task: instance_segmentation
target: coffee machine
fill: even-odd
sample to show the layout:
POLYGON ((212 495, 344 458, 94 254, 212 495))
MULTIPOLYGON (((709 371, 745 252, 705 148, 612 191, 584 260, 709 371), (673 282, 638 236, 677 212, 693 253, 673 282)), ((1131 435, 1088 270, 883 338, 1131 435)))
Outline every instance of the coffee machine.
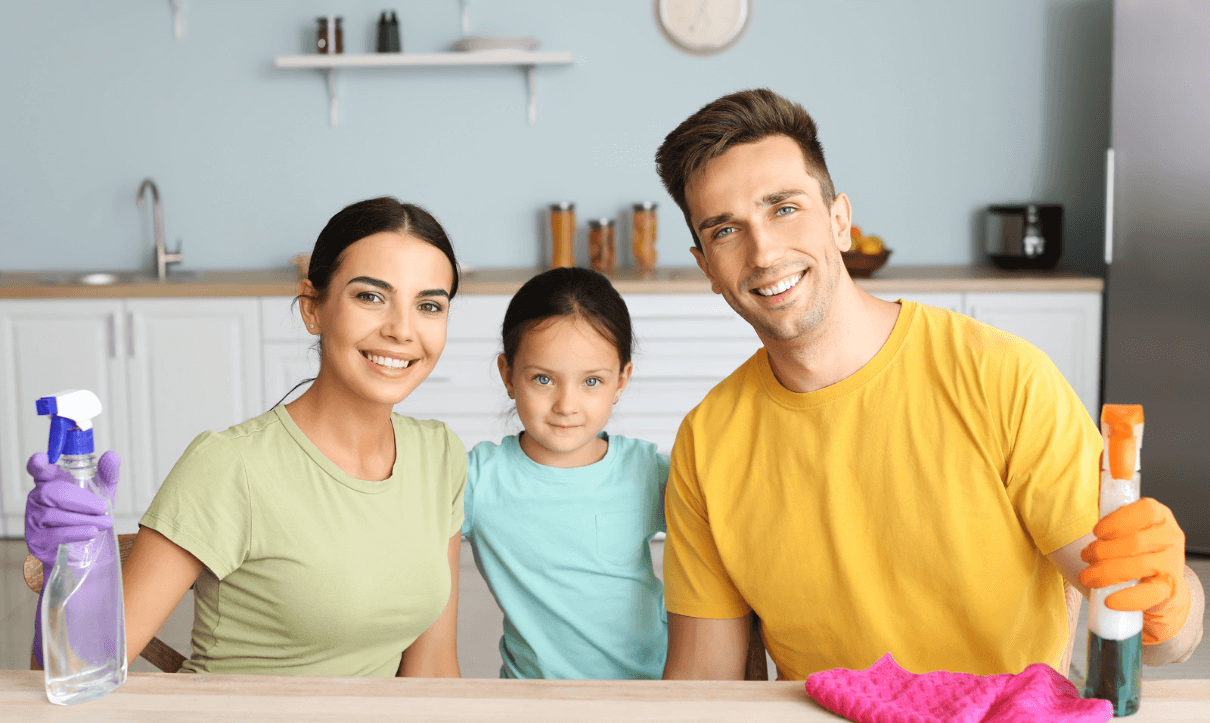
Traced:
POLYGON ((1062 253, 1063 206, 1056 204, 1030 204, 1016 205, 993 205, 988 208, 986 222, 985 249, 992 263, 1002 269, 1051 269, 1055 267, 1062 253))

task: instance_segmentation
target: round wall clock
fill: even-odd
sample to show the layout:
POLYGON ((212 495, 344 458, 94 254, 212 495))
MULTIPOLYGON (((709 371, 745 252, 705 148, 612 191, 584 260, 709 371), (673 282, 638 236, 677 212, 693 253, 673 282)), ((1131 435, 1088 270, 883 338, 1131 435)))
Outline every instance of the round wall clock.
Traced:
POLYGON ((736 42, 747 26, 751 11, 751 0, 656 0, 655 7, 657 22, 665 37, 679 49, 693 54, 708 55, 721 52, 736 42))

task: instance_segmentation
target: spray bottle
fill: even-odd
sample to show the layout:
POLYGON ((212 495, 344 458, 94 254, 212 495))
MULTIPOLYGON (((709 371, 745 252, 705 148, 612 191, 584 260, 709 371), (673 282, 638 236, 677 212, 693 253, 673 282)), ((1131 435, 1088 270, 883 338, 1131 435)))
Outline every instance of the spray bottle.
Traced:
MULTIPOLYGON (((1104 602, 1108 596, 1122 589, 1135 585, 1137 581, 1127 582, 1091 591, 1089 619, 1088 671, 1084 697, 1105 699, 1113 704, 1115 717, 1130 715, 1138 711, 1140 701, 1143 613, 1139 611, 1118 611, 1107 608, 1104 602)), ((1140 498, 1141 450, 1144 417, 1142 405, 1103 405, 1101 426, 1104 443, 1101 466, 1100 501, 1099 515, 1103 518, 1122 506, 1135 502, 1140 498)))
MULTIPOLYGON (((47 695, 52 704, 69 705, 94 699, 115 689, 125 681, 127 672, 122 582, 116 534, 111 527, 90 540, 59 545, 54 566, 44 585, 41 606, 43 658, 47 695)), ((48 461, 56 462, 83 488, 105 498, 97 479, 97 460, 94 451, 92 419, 101 413, 101 404, 95 393, 75 389, 37 400, 38 415, 51 415, 48 461)))

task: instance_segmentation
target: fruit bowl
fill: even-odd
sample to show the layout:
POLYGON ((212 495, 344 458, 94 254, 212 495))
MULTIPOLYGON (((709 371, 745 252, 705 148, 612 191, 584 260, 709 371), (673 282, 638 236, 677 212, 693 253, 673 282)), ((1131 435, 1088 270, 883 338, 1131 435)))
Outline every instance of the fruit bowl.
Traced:
POLYGON ((865 254, 858 252, 842 252, 843 261, 852 278, 867 278, 884 265, 892 251, 885 248, 877 254, 865 254))

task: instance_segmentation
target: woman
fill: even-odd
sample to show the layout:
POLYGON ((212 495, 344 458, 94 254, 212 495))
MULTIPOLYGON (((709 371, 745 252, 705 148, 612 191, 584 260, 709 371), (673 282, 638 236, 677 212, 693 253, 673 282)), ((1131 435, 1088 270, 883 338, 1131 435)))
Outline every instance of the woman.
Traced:
MULTIPOLYGON (((458 269, 452 246, 438 222, 423 209, 387 197, 355 203, 335 215, 317 238, 307 279, 299 283, 299 308, 308 331, 320 338, 320 370, 311 387, 298 400, 220 433, 204 432, 186 450, 153 500, 123 570, 128 658, 134 660, 191 586, 196 587, 192 655, 182 670, 212 673, 458 677, 456 653, 457 592, 466 459, 462 443, 443 423, 395 416, 391 410, 431 373, 444 347, 449 304, 458 289, 458 269)), ((26 504, 29 547, 57 548, 52 526, 42 522, 64 508, 50 491, 55 470, 36 455, 29 467, 39 484, 26 504)))

